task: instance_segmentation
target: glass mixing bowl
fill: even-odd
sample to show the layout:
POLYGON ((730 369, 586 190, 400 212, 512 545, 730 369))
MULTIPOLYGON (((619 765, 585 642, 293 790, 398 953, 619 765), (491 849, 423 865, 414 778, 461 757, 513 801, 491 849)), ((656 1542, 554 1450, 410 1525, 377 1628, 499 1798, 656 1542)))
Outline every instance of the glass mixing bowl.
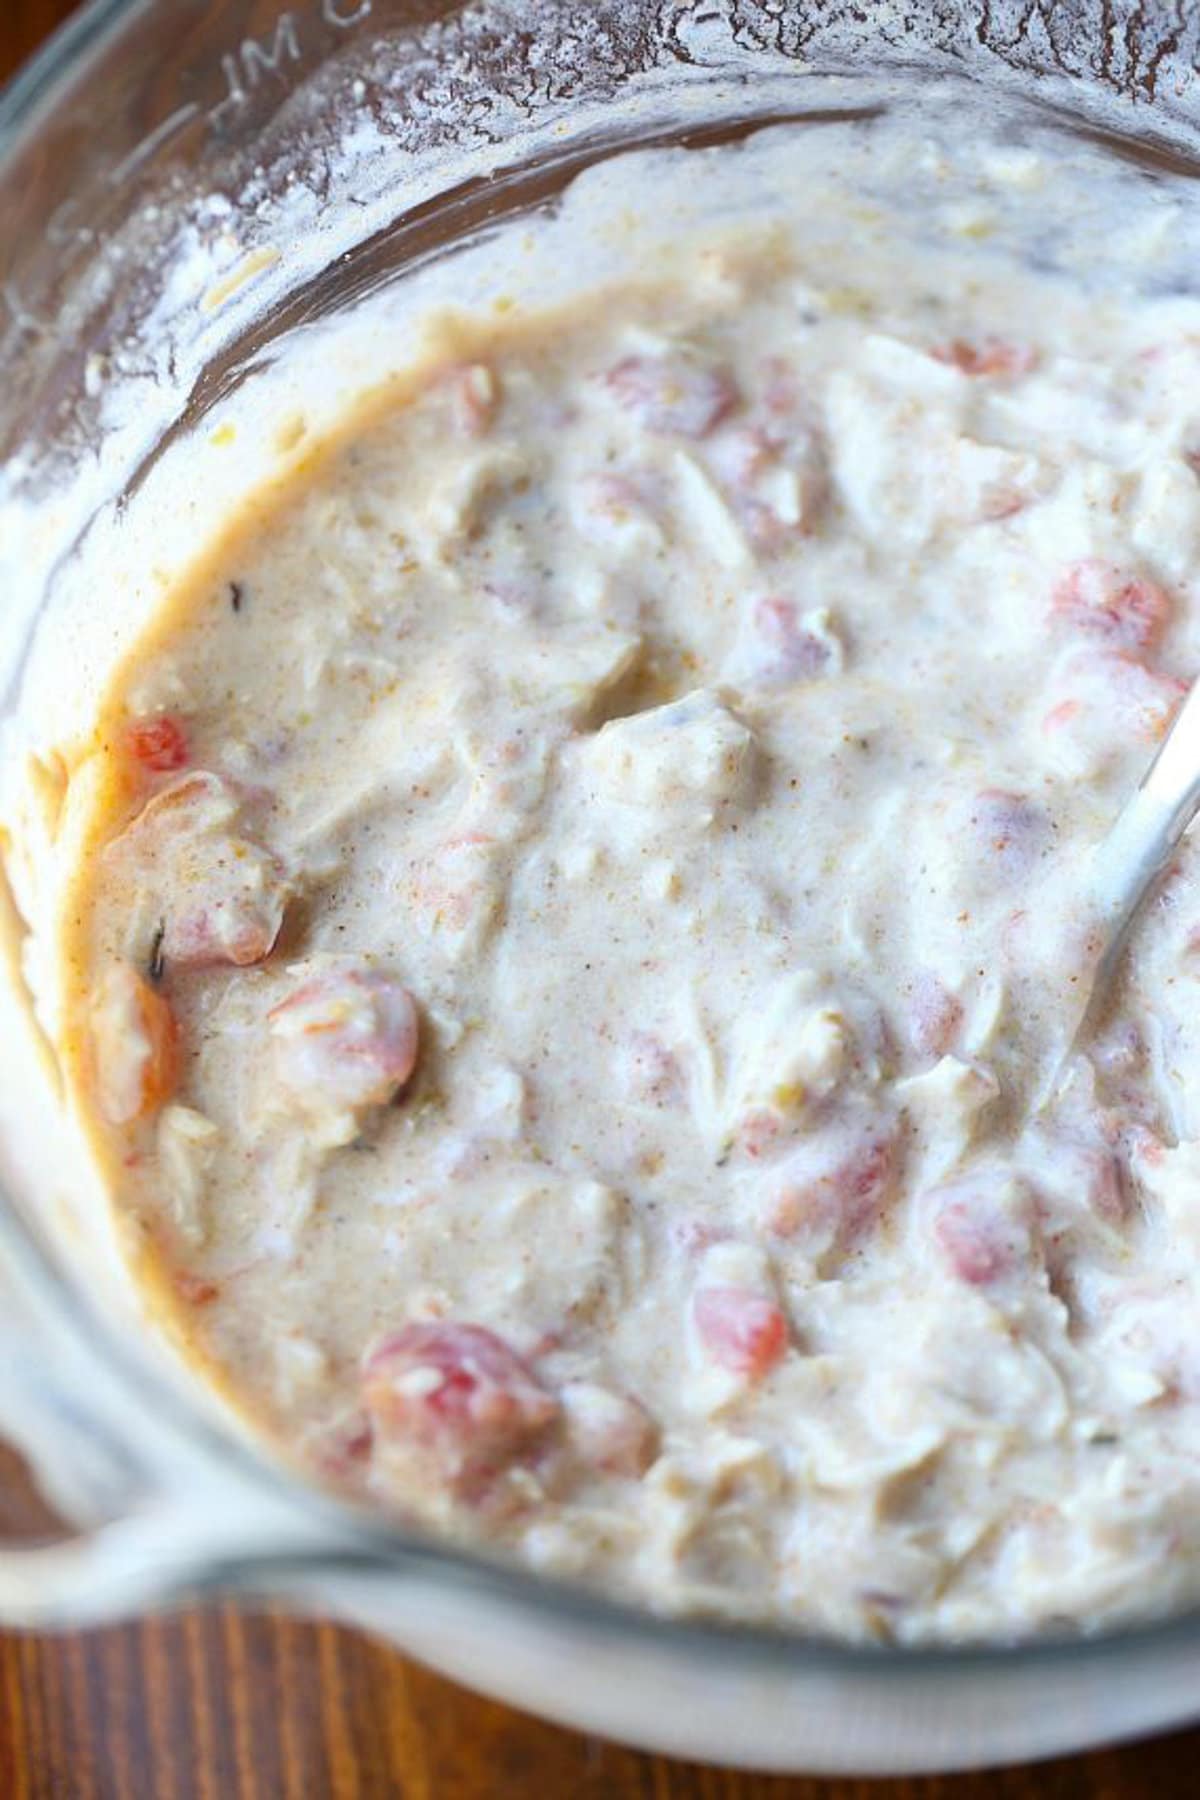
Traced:
POLYGON ((0 99, 0 668, 4 684, 0 840, 5 957, 0 1020, 0 1424, 28 1455, 72 1535, 0 1551, 0 1621, 26 1626, 82 1625, 219 1586, 359 1622, 465 1683, 549 1717, 663 1751, 758 1768, 879 1773, 1028 1759, 1181 1722, 1200 1710, 1200 1626, 1194 1618, 1104 1639, 933 1653, 848 1648, 714 1625, 660 1620, 389 1528, 310 1489, 270 1458, 167 1348, 117 1255, 104 1206, 64 1115, 52 1055, 28 1003, 46 947, 38 933, 69 822, 60 815, 53 757, 28 758, 83 719, 104 669, 160 591, 136 575, 150 528, 161 568, 183 559, 234 494, 217 452, 232 405, 266 459, 287 432, 289 344, 350 302, 458 267, 451 253, 525 210, 548 207, 572 174, 623 146, 730 139, 767 120, 820 118, 875 104, 878 75, 960 84, 964 130, 985 85, 1040 107, 1145 169, 1191 175, 1200 122, 1193 77, 1197 27, 1180 8, 1118 3, 850 6, 838 0, 517 0, 472 6, 440 0, 92 0, 0 99))

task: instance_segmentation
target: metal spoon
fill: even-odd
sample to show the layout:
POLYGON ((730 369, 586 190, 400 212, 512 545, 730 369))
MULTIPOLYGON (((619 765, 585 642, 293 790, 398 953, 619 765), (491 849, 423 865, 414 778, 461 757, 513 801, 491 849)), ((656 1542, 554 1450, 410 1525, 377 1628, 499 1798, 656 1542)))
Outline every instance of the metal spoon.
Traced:
POLYGON ((1198 679, 1189 691, 1167 735, 1141 781, 1095 853, 1086 880, 1084 900, 1099 929, 1103 947, 1095 967, 1088 999, 1064 1061, 1098 1022, 1104 1010, 1105 999, 1138 911, 1156 879, 1164 872, 1200 805, 1200 683, 1198 679))

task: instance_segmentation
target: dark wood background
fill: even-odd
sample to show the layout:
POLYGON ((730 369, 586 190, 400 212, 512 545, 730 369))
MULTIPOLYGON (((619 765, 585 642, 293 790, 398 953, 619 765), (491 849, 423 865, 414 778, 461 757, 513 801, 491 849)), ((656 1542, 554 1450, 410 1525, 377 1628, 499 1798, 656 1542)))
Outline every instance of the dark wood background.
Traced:
MULTIPOLYGON (((112 1631, 52 1639, 0 1635, 0 1800, 986 1800, 1165 1800, 1200 1795, 1200 1732, 1041 1766, 972 1776, 882 1783, 836 1782, 744 1776, 639 1755, 540 1724, 457 1690, 386 1648, 330 1626, 245 1614, 230 1607, 112 1631)), ((73 0, 0 0, 0 77, 6 76, 72 8, 73 0)), ((0 1486, 13 1484, 13 1470, 0 1463, 0 1486)))

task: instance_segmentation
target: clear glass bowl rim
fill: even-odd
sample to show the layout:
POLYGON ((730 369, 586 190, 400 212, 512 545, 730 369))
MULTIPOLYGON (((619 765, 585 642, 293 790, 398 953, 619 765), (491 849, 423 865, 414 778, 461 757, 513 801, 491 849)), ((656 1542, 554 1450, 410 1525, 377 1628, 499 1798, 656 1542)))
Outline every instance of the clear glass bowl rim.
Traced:
MULTIPOLYGON (((179 1396, 125 1349, 100 1311, 57 1266, 57 1261, 0 1187, 0 1252, 13 1257, 69 1331, 87 1336, 91 1348, 106 1358, 150 1405, 169 1405, 188 1436, 211 1456, 232 1458, 276 1491, 282 1482, 339 1527, 328 1554, 284 1556, 279 1564, 253 1555, 243 1566, 215 1568, 206 1587, 254 1592, 256 1574, 278 1592, 281 1572, 291 1572, 310 1592, 314 1580, 346 1570, 398 1579, 419 1569, 564 1624, 613 1638, 648 1637, 689 1657, 770 1667, 775 1674, 844 1673, 847 1679, 979 1674, 1050 1669, 1072 1662, 1108 1663, 1113 1673, 1141 1655, 1158 1658, 1195 1650, 1200 1642, 1200 1605, 1168 1620, 1102 1633, 1004 1643, 925 1646, 855 1644, 713 1619, 659 1615, 560 1579, 534 1575, 427 1537, 403 1533, 296 1482, 194 1413, 181 1420, 179 1396)), ((94 54, 104 50, 131 18, 169 0, 84 0, 0 90, 0 172, 94 54)))

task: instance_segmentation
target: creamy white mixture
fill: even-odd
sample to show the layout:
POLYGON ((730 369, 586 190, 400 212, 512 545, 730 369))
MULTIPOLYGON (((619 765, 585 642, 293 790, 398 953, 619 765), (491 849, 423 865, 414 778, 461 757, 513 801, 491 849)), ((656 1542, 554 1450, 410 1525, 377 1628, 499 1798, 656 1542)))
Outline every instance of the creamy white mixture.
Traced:
POLYGON ((1093 946, 1078 904, 1080 870, 1152 754, 1200 657, 1200 304, 1153 284, 1053 266, 1033 226, 1055 199, 1053 159, 997 146, 960 209, 939 219, 868 189, 872 156, 952 188, 953 156, 884 123, 862 133, 831 220, 837 137, 796 134, 789 217, 720 222, 665 281, 622 286, 557 314, 454 321, 411 378, 357 412, 282 490, 254 497, 126 662, 75 775, 94 817, 63 940, 75 1000, 60 1047, 148 1281, 160 1282, 193 1354, 306 1466, 398 1513, 669 1608, 702 1608, 848 1635, 913 1639, 1098 1624, 1180 1604, 1200 1588, 1200 1121, 1194 1108, 1200 920, 1190 848, 1143 928, 1112 1014, 1048 1114, 1036 1108, 1074 1024, 1093 946))

